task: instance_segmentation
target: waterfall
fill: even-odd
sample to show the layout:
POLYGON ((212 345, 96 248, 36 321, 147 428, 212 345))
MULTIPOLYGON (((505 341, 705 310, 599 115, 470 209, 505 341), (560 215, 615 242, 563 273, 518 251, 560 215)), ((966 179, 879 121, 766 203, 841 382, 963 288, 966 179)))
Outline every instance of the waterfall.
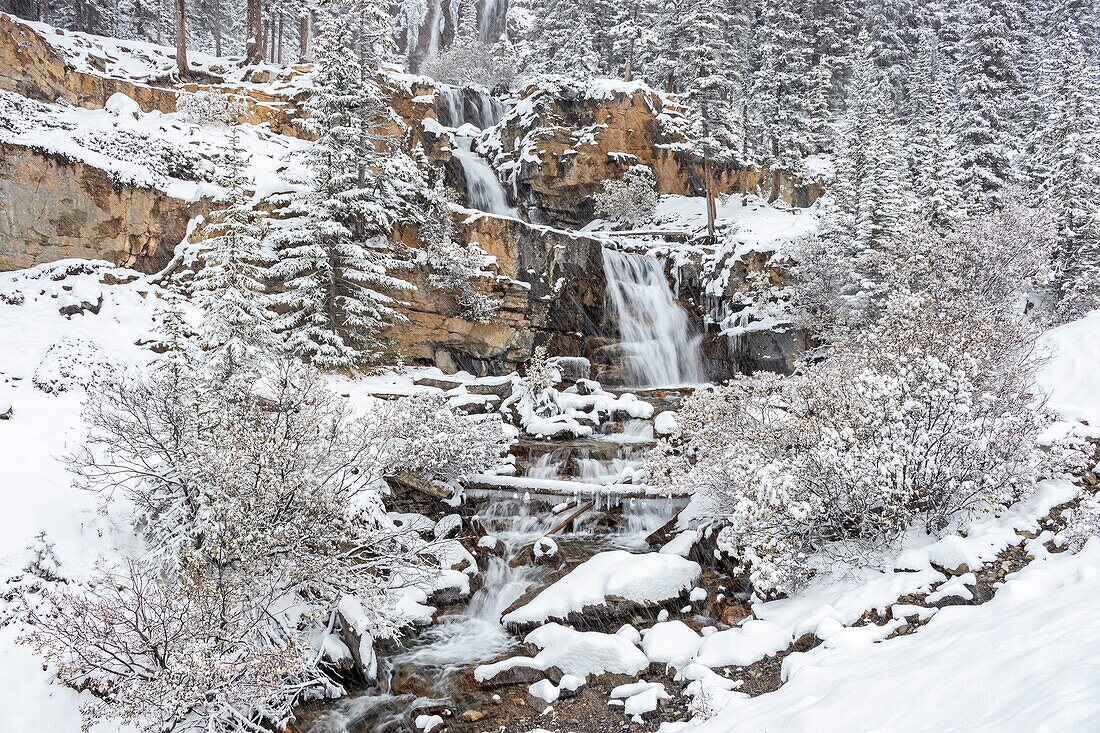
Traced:
POLYGON ((482 0, 480 7, 479 20, 479 39, 485 43, 495 43, 501 36, 505 26, 505 18, 508 8, 508 0, 482 0))
POLYGON ((501 101, 475 87, 456 87, 448 85, 441 85, 436 92, 436 112, 438 120, 442 125, 452 128, 457 128, 468 123, 482 130, 495 125, 503 118, 506 108, 501 101))
POLYGON ((621 340, 624 385, 636 387, 661 387, 696 384, 706 381, 700 355, 700 337, 694 333, 687 314, 677 301, 667 281, 662 263, 654 258, 603 248, 603 257, 606 286, 606 298, 617 321, 621 340))
POLYGON ((466 184, 467 202, 470 207, 489 213, 515 217, 518 213, 509 205, 506 193, 494 170, 478 155, 470 149, 472 141, 467 138, 458 138, 456 147, 451 152, 461 165, 466 184))

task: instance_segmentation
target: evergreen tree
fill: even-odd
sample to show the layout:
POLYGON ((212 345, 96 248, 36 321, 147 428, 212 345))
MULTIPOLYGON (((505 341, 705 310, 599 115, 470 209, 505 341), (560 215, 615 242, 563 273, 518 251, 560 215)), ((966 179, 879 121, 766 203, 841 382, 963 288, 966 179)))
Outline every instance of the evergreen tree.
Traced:
POLYGON ((269 261, 262 248, 263 231, 247 191, 248 180, 245 174, 246 159, 236 126, 232 130, 225 162, 226 175, 221 183, 228 191, 225 208, 212 213, 204 229, 201 257, 204 265, 192 282, 192 300, 206 312, 199 333, 199 345, 206 352, 205 363, 215 381, 229 383, 243 377, 246 382, 255 374, 259 355, 271 349, 274 345, 265 289, 265 266, 269 261))
POLYGON ((1083 44, 1070 37, 1063 44, 1048 99, 1049 115, 1042 136, 1046 166, 1050 173, 1044 193, 1057 214, 1056 275, 1058 310, 1061 317, 1069 320, 1100 307, 1100 72, 1088 57, 1083 44))
POLYGON ((365 70, 354 47, 378 36, 361 32, 362 19, 369 8, 352 8, 330 0, 316 46, 315 90, 307 105, 308 117, 304 126, 317 137, 308 150, 306 162, 311 173, 308 189, 293 199, 288 212, 296 216, 276 237, 279 259, 274 271, 286 281, 287 290, 276 299, 287 310, 279 325, 288 333, 288 347, 320 367, 347 368, 374 360, 381 346, 378 331, 398 317, 392 297, 384 292, 409 286, 389 273, 401 264, 387 238, 401 206, 400 187, 409 180, 406 156, 377 154, 369 130, 372 121, 386 111, 383 95, 372 73, 365 70))
POLYGON ((967 23, 960 43, 959 96, 956 127, 961 151, 962 189, 969 208, 974 211, 998 207, 1005 187, 1015 182, 1017 177, 1013 167, 1017 143, 1015 135, 1016 106, 1022 84, 1019 54, 1023 47, 1015 5, 1007 0, 971 0, 967 6, 967 23))
POLYGON ((898 227, 908 208, 905 181, 905 164, 898 127, 892 116, 893 98, 888 81, 866 54, 857 64, 850 91, 850 103, 839 142, 837 160, 836 201, 841 213, 841 232, 848 231, 856 251, 884 247, 898 232, 898 227))
POLYGON ((949 88, 950 77, 938 38, 932 30, 926 30, 921 36, 915 60, 907 81, 908 91, 906 138, 909 174, 920 217, 938 230, 950 229, 962 214, 961 197, 958 184, 961 175, 955 138, 951 130, 950 110, 952 97, 949 88))
POLYGON ((750 121, 751 133, 764 166, 772 172, 771 201, 778 197, 781 171, 799 171, 803 156, 813 148, 807 131, 811 129, 808 112, 810 69, 813 45, 807 31, 807 20, 800 11, 800 4, 793 0, 777 0, 763 6, 759 26, 753 30, 759 54, 759 63, 752 80, 753 115, 750 121))

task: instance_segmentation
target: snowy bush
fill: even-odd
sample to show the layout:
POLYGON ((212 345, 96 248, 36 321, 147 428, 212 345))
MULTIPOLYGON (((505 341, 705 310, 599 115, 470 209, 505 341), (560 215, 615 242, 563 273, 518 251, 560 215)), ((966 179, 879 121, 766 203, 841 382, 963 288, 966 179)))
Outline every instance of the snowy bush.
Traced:
POLYGON ((631 167, 621 179, 604 181, 602 192, 595 193, 592 198, 596 216, 623 225, 635 225, 651 217, 659 201, 655 179, 652 171, 648 166, 636 165, 631 167))
POLYGON ((177 112, 197 123, 221 124, 225 125, 232 124, 245 109, 244 103, 240 100, 228 95, 215 91, 198 91, 191 93, 180 93, 177 98, 177 112))
POLYGON ((834 355, 828 362, 787 380, 773 376, 736 380, 728 386, 698 393, 688 401, 681 416, 683 445, 666 444, 662 454, 650 459, 651 480, 693 489, 698 512, 720 527, 719 547, 739 560, 759 594, 788 593, 800 588, 814 573, 816 558, 824 556, 857 563, 889 547, 911 528, 938 535, 954 522, 984 511, 996 510, 1018 499, 1034 480, 1037 461, 1035 442, 1040 422, 1028 408, 1023 393, 994 392, 980 362, 965 351, 942 350, 934 355, 915 347, 894 353, 871 350, 834 355))
POLYGON ((114 368, 105 354, 92 342, 76 336, 69 336, 50 347, 35 371, 32 381, 36 388, 48 393, 60 393, 76 388, 84 388, 97 383, 110 376, 114 368))
POLYGON ((27 638, 66 682, 97 694, 88 711, 88 723, 109 715, 151 731, 181 730, 228 731, 283 729, 296 705, 310 696, 339 694, 342 690, 326 673, 348 662, 339 634, 341 600, 356 598, 367 612, 355 620, 355 633, 366 642, 394 635, 407 619, 396 607, 399 596, 395 578, 423 578, 435 561, 418 538, 393 526, 383 508, 378 485, 389 432, 352 412, 315 371, 289 360, 271 363, 253 391, 225 388, 177 356, 150 376, 109 381, 87 403, 88 443, 69 460, 81 486, 104 496, 107 509, 122 498, 146 550, 126 567, 106 566, 89 582, 45 593, 45 603, 26 604, 27 638))
POLYGON ((106 172, 119 184, 145 186, 164 183, 168 178, 191 181, 210 181, 212 177, 212 167, 195 153, 184 148, 151 138, 149 134, 114 128, 109 134, 97 131, 92 131, 79 137, 78 141, 82 146, 115 160, 135 164, 149 171, 150 177, 146 178, 110 170, 106 172))
POLYGON ((1066 526, 1057 536, 1057 543, 1073 552, 1079 552, 1089 540, 1100 536, 1100 495, 1093 494, 1083 497, 1078 505, 1064 514, 1066 526))
POLYGON ((499 464, 508 444, 500 414, 482 415, 462 415, 449 406, 447 397, 440 393, 425 393, 381 404, 370 416, 383 462, 382 472, 389 474, 404 471, 457 487, 457 483, 475 474, 488 472, 499 464))

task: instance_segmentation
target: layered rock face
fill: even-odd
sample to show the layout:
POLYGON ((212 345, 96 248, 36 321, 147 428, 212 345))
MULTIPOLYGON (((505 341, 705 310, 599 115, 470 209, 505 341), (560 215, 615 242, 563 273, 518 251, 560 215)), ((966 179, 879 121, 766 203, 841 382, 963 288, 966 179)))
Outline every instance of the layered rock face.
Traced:
POLYGON ((599 335, 603 320, 604 288, 601 245, 596 240, 546 228, 530 226, 515 220, 476 214, 470 217, 459 216, 458 228, 462 243, 474 242, 496 259, 496 277, 487 291, 502 304, 489 323, 474 323, 459 316, 452 295, 427 286, 427 272, 415 269, 404 276, 418 288, 399 295, 407 304, 400 309, 408 321, 396 324, 387 331, 402 356, 411 364, 436 365, 448 372, 461 369, 480 375, 509 372, 528 360, 536 344, 546 344, 552 354, 586 354, 601 343, 599 335))
POLYGON ((184 202, 152 189, 117 185, 100 169, 19 146, 0 143, 0 270, 15 269, 71 257, 109 260, 117 265, 152 272, 161 268, 171 259, 174 247, 185 236, 189 220, 206 209, 206 204, 184 202))
MULTIPOLYGON (((494 158, 495 166, 512 179, 521 201, 548 221, 561 226, 581 226, 593 218, 590 196, 601 189, 602 181, 619 178, 634 164, 652 168, 659 193, 696 196, 705 194, 704 161, 693 151, 684 132, 683 108, 670 98, 641 84, 614 82, 593 85, 559 80, 528 88, 498 130, 488 135, 479 149, 494 158)), ((762 182, 763 173, 756 169, 714 164, 711 174, 718 194, 754 191, 762 182)), ((820 192, 787 175, 779 173, 781 197, 800 206, 810 204, 820 192)))

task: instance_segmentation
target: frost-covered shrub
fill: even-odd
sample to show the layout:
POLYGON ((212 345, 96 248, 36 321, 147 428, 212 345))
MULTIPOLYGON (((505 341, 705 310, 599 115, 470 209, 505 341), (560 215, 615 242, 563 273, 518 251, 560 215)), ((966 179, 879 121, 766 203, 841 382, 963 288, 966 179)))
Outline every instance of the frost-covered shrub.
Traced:
POLYGON ((240 99, 215 91, 207 91, 203 90, 191 93, 180 93, 177 97, 177 112, 197 123, 222 124, 226 125, 232 124, 245 109, 245 105, 240 99))
POLYGON ((806 368, 797 378, 749 378, 691 397, 681 416, 683 445, 666 445, 661 455, 650 459, 651 480, 690 488, 696 495, 696 513, 720 527, 719 547, 739 561, 759 594, 788 593, 798 589, 813 575, 818 557, 830 557, 857 562, 885 549, 914 527, 934 535, 978 512, 1000 509, 1020 497, 1034 481, 1037 462, 1035 443, 1039 422, 1022 393, 994 391, 982 371, 983 365, 966 351, 928 353, 915 348, 885 355, 874 350, 837 354, 823 365, 806 368))
POLYGON ((41 653, 63 681, 96 694, 86 720, 110 716, 150 731, 202 730, 214 733, 282 729, 301 700, 343 692, 327 672, 350 663, 340 640, 341 610, 349 599, 363 606, 354 623, 366 659, 373 639, 391 636, 408 621, 399 607, 398 578, 422 578, 436 562, 423 542, 391 524, 384 510, 379 484, 389 433, 353 412, 318 373, 291 360, 271 362, 254 389, 231 389, 205 378, 181 356, 147 377, 109 381, 89 399, 86 415, 90 440, 70 461, 80 486, 102 494, 109 509, 115 499, 125 499, 128 518, 146 547, 139 561, 104 567, 91 581, 44 592, 41 602, 29 598, 24 611, 29 630, 24 640, 41 653))
POLYGON ((444 50, 425 64, 424 73, 441 82, 454 85, 482 85, 488 88, 509 87, 513 84, 516 73, 515 65, 504 45, 490 45, 474 39, 459 41, 444 50))
POLYGON ((651 217, 659 201, 654 174, 648 166, 634 164, 621 179, 604 181, 603 190, 592 196, 596 216, 623 225, 631 225, 640 223, 651 217))
POLYGON ((382 404, 370 416, 386 473, 411 472, 427 479, 454 485, 472 475, 487 472, 498 465, 508 444, 500 414, 480 415, 463 415, 450 407, 446 396, 438 393, 416 395, 382 404))
POLYGON ((114 368, 105 354, 92 342, 79 337, 67 337, 49 348, 32 377, 32 382, 38 389, 48 393, 60 393, 76 388, 83 388, 96 384, 110 376, 114 368))
POLYGON ((81 145, 115 160, 138 165, 148 170, 150 177, 146 178, 114 171, 107 172, 118 184, 147 185, 162 183, 168 178, 192 181, 207 181, 211 179, 211 166, 205 163, 197 154, 179 146, 169 144, 161 140, 154 140, 148 134, 119 129, 115 129, 108 134, 97 131, 92 131, 78 139, 81 145))
POLYGON ((1078 505, 1065 513, 1066 527, 1056 536, 1059 544, 1074 552, 1080 551, 1089 540, 1096 537, 1100 537, 1100 495, 1093 494, 1082 498, 1078 505))

